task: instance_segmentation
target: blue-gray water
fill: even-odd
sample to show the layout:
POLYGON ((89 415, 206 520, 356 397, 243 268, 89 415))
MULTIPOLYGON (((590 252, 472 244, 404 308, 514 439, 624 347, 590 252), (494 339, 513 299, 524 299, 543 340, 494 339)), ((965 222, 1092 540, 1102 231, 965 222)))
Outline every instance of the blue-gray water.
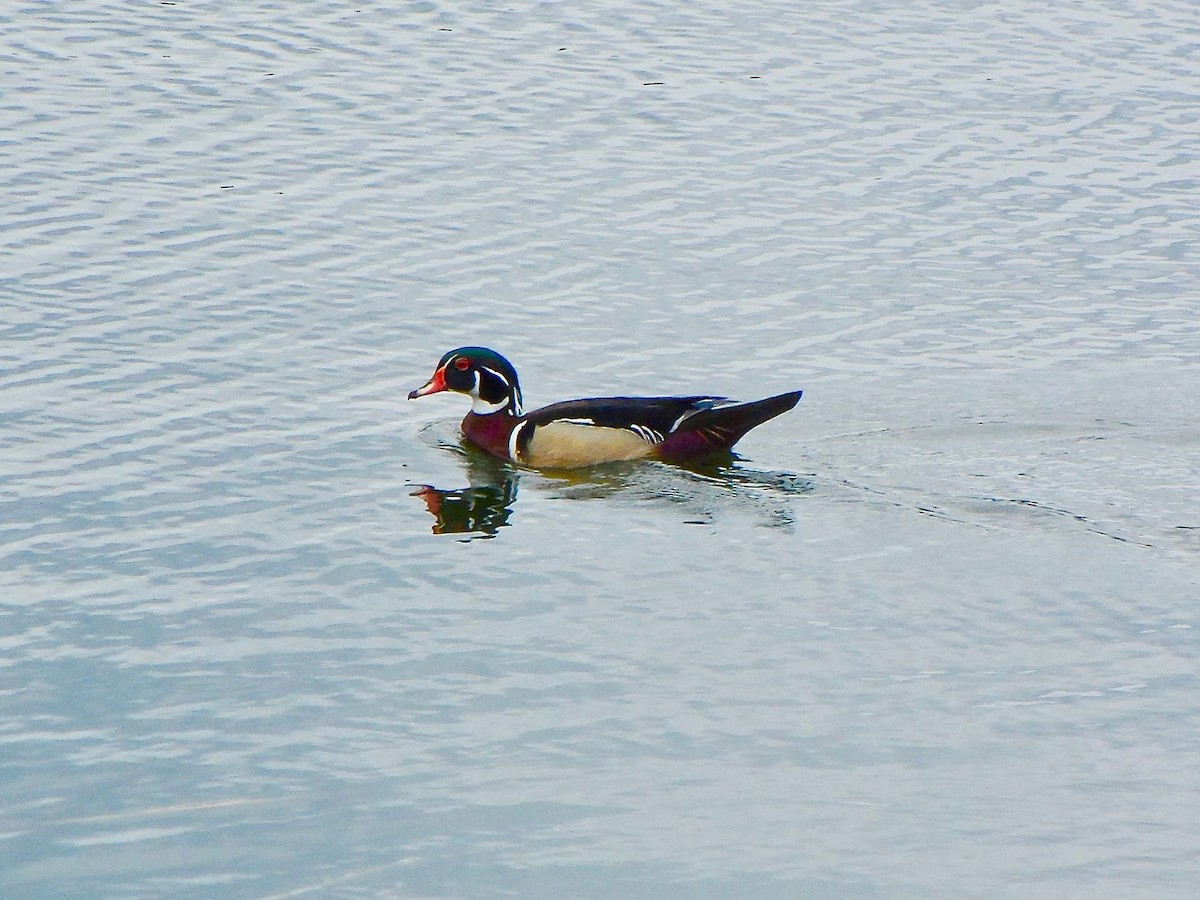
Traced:
POLYGON ((1200 546, 1200 8, 1193 3, 529 3, 11 3, 0 22, 0 897, 1191 897, 1200 878, 1200 724, 1197 616, 1200 546), (707 391, 748 398, 803 386, 799 409, 749 435, 733 467, 699 473, 645 463, 562 478, 503 471, 456 446, 462 398, 403 399, 448 348, 491 344, 517 363, 530 405, 592 394, 707 391))

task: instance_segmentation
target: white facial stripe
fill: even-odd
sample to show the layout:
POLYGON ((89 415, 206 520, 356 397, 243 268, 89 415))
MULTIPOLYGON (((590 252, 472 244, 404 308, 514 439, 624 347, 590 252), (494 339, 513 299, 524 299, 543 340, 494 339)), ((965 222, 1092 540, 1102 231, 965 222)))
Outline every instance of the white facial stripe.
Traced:
POLYGON ((519 391, 514 391, 510 382, 503 374, 489 367, 479 365, 474 372, 474 387, 470 394, 472 398, 472 410, 478 414, 488 414, 496 412, 507 407, 509 403, 508 398, 492 404, 482 400, 479 395, 481 383, 480 370, 486 371, 498 379, 506 386, 513 397, 513 413, 519 416, 522 412, 519 391))
MULTIPOLYGON (((511 388, 511 385, 507 378, 501 373, 488 367, 482 366, 478 368, 487 371, 502 381, 503 383, 511 388)), ((478 371, 476 374, 476 387, 478 390, 479 380, 478 371)))

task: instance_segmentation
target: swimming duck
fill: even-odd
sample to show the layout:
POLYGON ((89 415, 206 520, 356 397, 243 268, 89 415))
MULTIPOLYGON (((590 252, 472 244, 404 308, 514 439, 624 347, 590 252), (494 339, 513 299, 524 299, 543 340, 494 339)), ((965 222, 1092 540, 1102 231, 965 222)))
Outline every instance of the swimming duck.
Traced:
POLYGON ((409 393, 409 400, 448 390, 469 395, 472 407, 461 424, 467 441, 499 459, 535 468, 570 468, 645 458, 688 463, 727 451, 752 428, 795 407, 803 393, 798 390, 751 402, 735 403, 724 398, 704 395, 673 397, 612 397, 575 400, 556 403, 525 414, 516 369, 496 351, 481 347, 462 347, 444 354, 427 383, 409 393))

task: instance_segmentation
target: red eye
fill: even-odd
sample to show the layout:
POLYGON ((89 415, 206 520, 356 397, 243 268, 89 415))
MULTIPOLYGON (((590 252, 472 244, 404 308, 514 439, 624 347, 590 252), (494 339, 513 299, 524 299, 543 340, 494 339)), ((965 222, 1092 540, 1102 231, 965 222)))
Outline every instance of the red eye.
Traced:
POLYGON ((461 371, 465 371, 470 368, 471 363, 467 358, 461 357, 455 358, 454 364, 455 368, 461 371))

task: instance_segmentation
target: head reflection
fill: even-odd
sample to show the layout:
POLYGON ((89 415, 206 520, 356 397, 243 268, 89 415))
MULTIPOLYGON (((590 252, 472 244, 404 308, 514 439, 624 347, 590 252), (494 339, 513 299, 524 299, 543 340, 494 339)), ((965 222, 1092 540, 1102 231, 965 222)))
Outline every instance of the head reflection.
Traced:
POLYGON ((517 492, 517 481, 514 475, 500 477, 495 483, 478 484, 456 489, 442 489, 429 485, 421 485, 411 495, 421 498, 435 521, 432 527, 433 534, 472 534, 488 537, 495 536, 501 527, 508 525, 517 492))

